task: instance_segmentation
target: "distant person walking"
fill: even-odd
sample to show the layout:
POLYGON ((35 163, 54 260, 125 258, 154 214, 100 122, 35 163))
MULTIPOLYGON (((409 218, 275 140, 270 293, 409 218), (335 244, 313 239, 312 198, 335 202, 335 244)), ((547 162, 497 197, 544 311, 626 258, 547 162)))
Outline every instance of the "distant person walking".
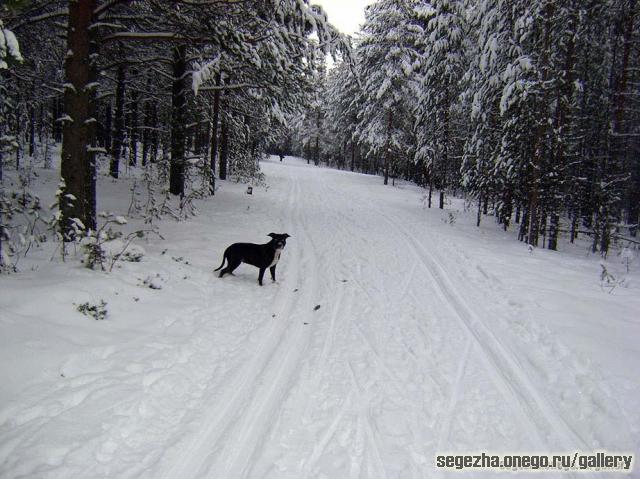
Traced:
POLYGON ((281 161, 282 163, 284 156, 283 154, 279 154, 280 159, 280 163, 281 161))

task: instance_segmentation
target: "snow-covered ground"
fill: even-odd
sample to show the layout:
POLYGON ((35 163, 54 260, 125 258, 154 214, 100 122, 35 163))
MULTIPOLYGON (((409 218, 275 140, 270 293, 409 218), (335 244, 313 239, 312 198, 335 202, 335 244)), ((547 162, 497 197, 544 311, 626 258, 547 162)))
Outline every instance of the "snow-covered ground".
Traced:
MULTIPOLYGON (((140 244, 146 253, 141 262, 122 262, 110 273, 88 271, 75 259, 50 261, 51 250, 34 251, 22 264, 23 273, 0 277, 0 478, 378 478, 461 477, 459 473, 434 469, 434 455, 445 452, 544 453, 603 450, 640 453, 640 265, 634 263, 628 275, 615 254, 605 263, 611 273, 626 275, 625 284, 611 291, 600 284, 600 260, 581 247, 563 245, 564 251, 531 250, 486 220, 478 233, 473 216, 457 200, 445 211, 423 208, 420 189, 409 185, 383 186, 380 178, 307 166, 301 159, 262 162, 268 185, 245 195, 245 186, 223 181, 214 199, 199 203, 200 214, 187 222, 162 221, 163 238, 140 244), (278 268, 278 282, 257 286, 257 269, 243 264, 234 276, 218 279, 214 274, 226 245, 239 241, 266 242, 270 232, 291 234, 278 268), (77 312, 75 304, 107 302, 108 318, 98 322, 77 312)), ((127 183, 100 179, 100 208, 124 214, 129 204, 127 183)), ((51 195, 57 181, 54 172, 40 171, 51 195)), ((464 477, 503 477, 504 473, 464 472, 464 477)), ((569 471, 552 477, 575 477, 569 471)))

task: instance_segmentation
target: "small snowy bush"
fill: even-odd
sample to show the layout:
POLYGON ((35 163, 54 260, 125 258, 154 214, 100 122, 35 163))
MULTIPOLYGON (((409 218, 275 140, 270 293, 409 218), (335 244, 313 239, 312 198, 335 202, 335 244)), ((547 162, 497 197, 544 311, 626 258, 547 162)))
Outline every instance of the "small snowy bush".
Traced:
POLYGON ((80 243, 84 252, 83 262, 87 268, 94 269, 98 266, 105 271, 105 264, 108 258, 105 244, 110 241, 120 238, 123 232, 113 230, 111 225, 123 225, 127 223, 125 218, 121 216, 116 216, 111 213, 103 212, 98 215, 106 220, 102 226, 96 231, 90 231, 86 236, 81 239, 80 243))
POLYGON ((106 212, 102 212, 99 216, 106 219, 105 223, 95 232, 91 232, 80 241, 85 252, 83 262, 87 268, 94 269, 98 266, 104 271, 111 271, 118 261, 131 262, 140 262, 145 254, 144 248, 131 244, 135 239, 144 238, 147 233, 156 233, 161 239, 162 237, 155 228, 147 230, 137 230, 125 236, 121 231, 114 231, 112 226, 117 225, 121 226, 127 224, 127 220, 123 217, 106 212))
POLYGON ((49 228, 49 224, 43 213, 39 197, 26 190, 22 191, 0 194, 0 272, 17 272, 17 265, 20 258, 26 256, 32 246, 45 242, 47 238, 46 232, 49 228))
POLYGON ((78 305, 77 304, 75 309, 86 316, 92 317, 96 320, 101 320, 105 319, 108 313, 106 308, 107 304, 104 300, 100 300, 100 304, 91 304, 88 302, 78 305))

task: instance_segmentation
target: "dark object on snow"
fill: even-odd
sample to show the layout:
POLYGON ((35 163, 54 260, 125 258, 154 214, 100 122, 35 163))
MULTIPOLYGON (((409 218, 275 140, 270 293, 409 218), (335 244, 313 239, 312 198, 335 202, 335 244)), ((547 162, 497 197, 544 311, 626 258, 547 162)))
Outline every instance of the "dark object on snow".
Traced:
POLYGON ((252 195, 252 186, 248 186, 246 193, 249 195, 252 195))
POLYGON ((321 306, 320 305, 316 305, 314 308, 314 312, 315 311, 319 310, 321 306))
POLYGON ((215 271, 222 269, 220 272, 219 277, 223 277, 227 273, 232 274, 235 269, 243 262, 255 266, 259 268, 259 273, 258 282, 262 287, 262 279, 267 268, 270 269, 272 280, 276 281, 275 275, 276 267, 282 252, 290 235, 286 234, 282 234, 270 233, 271 241, 265 244, 260 245, 251 243, 236 243, 231 245, 225 250, 222 263, 215 271), (227 261, 227 266, 222 270, 225 260, 227 261))
POLYGON ((298 288, 297 288, 293 290, 293 292, 297 292, 298 290, 298 288))
POLYGON ((282 162, 284 158, 284 155, 283 154, 279 154, 280 160, 280 162, 282 162))

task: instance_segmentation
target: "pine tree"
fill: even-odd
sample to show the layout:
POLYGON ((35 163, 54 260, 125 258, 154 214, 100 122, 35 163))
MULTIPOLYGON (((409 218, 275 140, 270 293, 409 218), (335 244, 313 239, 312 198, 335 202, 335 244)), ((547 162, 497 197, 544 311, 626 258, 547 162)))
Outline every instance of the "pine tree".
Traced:
POLYGON ((362 92, 365 98, 358 116, 358 141, 368 149, 368 153, 382 160, 382 169, 384 177, 384 185, 388 183, 390 172, 407 159, 402 157, 411 149, 406 143, 407 134, 403 130, 404 122, 398 113, 404 110, 408 110, 409 82, 413 66, 413 51, 404 39, 410 28, 411 12, 411 2, 407 0, 381 0, 367 8, 361 41, 357 44, 355 53, 362 92))
POLYGON ((463 4, 458 0, 436 0, 428 3, 420 1, 414 10, 418 21, 422 28, 421 37, 415 48, 419 56, 418 83, 418 102, 416 123, 418 160, 422 160, 429 170, 430 184, 430 199, 433 185, 440 190, 439 208, 444 208, 445 189, 454 186, 462 153, 462 145, 459 133, 459 114, 457 109, 462 74, 464 70, 465 56, 463 39, 466 28, 463 4))

